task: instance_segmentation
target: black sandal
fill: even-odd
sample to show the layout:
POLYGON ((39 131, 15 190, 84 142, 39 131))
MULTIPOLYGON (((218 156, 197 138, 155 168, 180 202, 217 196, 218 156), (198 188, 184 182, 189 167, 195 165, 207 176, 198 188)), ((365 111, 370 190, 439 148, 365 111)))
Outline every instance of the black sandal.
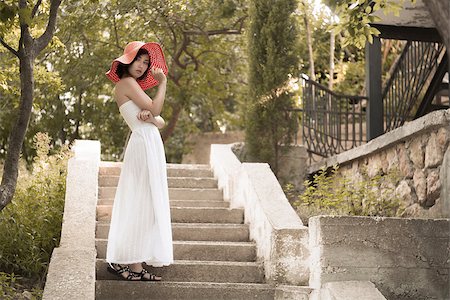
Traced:
POLYGON ((109 272, 118 276, 122 279, 131 281, 134 280, 139 280, 137 279, 133 279, 137 277, 133 274, 135 273, 131 271, 128 266, 121 266, 120 264, 108 263, 108 265, 107 269, 109 272), (126 272, 128 272, 128 276, 125 277, 124 275, 121 275, 126 272), (117 266, 118 268, 115 267, 117 266))
POLYGON ((144 267, 141 272, 135 272, 131 271, 136 278, 141 278, 138 280, 145 281, 161 281, 162 279, 162 278, 154 274, 149 273, 144 267), (147 278, 146 279, 145 274, 149 274, 149 278, 147 278))

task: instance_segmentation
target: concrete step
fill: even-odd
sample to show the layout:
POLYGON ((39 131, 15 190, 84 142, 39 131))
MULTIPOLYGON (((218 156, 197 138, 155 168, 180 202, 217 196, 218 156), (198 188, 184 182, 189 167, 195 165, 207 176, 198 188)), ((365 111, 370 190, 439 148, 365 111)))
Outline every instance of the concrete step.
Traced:
MULTIPOLYGON (((213 208, 185 207, 171 207, 171 220, 175 223, 225 223, 242 224, 244 220, 244 209, 213 208)), ((97 205, 97 221, 110 221, 112 210, 112 205, 97 205)))
MULTIPOLYGON (((231 224, 185 223, 173 223, 172 226, 173 240, 178 241, 219 241, 242 242, 248 241, 249 237, 249 229, 248 225, 242 224, 231 224)), ((96 238, 101 239, 107 239, 110 225, 109 223, 97 223, 96 230, 96 238)))
MULTIPOLYGON (((163 277, 164 282, 201 282, 234 283, 260 283, 264 282, 264 273, 262 265, 256 262, 237 262, 215 261, 175 261, 172 265, 160 268, 146 267, 150 272, 163 277)), ((96 266, 96 280, 120 280, 120 278, 108 272, 105 260, 101 259, 97 259, 96 266)))
MULTIPOLYGON (((173 207, 201 207, 210 208, 214 207, 223 208, 228 208, 230 204, 226 201, 222 200, 169 200, 170 206, 173 207)), ((97 204, 100 205, 113 205, 115 199, 111 198, 109 199, 99 199, 97 204)))
MULTIPOLYGON (((170 206, 173 207, 213 207, 228 208, 230 203, 223 200, 170 200, 170 206)), ((104 199, 98 200, 98 205, 113 205, 114 199, 112 198, 110 199, 104 199)))
POLYGON ((252 299, 269 300, 274 300, 274 287, 267 284, 219 283, 211 282, 161 282, 155 283, 137 282, 115 281, 105 280, 96 282, 96 300, 106 299, 110 300, 115 299, 150 299, 191 300, 232 300, 245 300, 252 299))
MULTIPOLYGON (((168 187, 171 188, 217 188, 217 180, 213 178, 189 177, 168 177, 168 187)), ((115 175, 99 175, 99 187, 116 187, 119 180, 119 176, 115 175)))
MULTIPOLYGON (((256 260, 256 244, 252 242, 228 242, 220 241, 222 242, 214 241, 173 241, 174 257, 175 260, 209 261, 224 261, 247 262, 251 262, 256 260)), ((107 239, 96 239, 97 258, 105 259, 106 255, 107 239)))
POLYGON ((217 180, 213 178, 190 177, 168 177, 168 184, 169 188, 216 188, 218 187, 217 180))
POLYGON ((167 172, 167 176, 170 177, 194 177, 211 178, 215 177, 209 165, 187 165, 179 164, 181 165, 173 164, 174 165, 168 164, 167 172))
POLYGON ((229 208, 230 204, 229 202, 222 200, 170 200, 170 203, 171 207, 183 207, 212 208, 229 208))
POLYGON ((177 223, 224 223, 243 224, 244 220, 244 209, 214 208, 204 208, 182 207, 172 207, 171 212, 172 222, 177 223))
MULTIPOLYGON (((169 188, 169 198, 172 200, 217 200, 223 200, 223 191, 215 188, 204 188, 200 189, 196 188, 169 188)), ((98 194, 99 199, 107 199, 114 198, 116 191, 116 187, 99 187, 99 196, 98 194)))
MULTIPOLYGON (((213 174, 211 170, 209 165, 203 165, 181 164, 167 164, 167 173, 168 177, 213 177, 213 174)), ((122 164, 121 162, 108 162, 102 161, 100 164, 99 175, 114 175, 119 176, 122 164)))

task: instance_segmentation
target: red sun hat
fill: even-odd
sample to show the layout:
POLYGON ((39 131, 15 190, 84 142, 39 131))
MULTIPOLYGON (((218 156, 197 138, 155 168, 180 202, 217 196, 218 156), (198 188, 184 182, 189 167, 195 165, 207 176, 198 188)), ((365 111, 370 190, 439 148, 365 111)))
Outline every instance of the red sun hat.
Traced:
MULTIPOLYGON (((161 46, 157 43, 151 42, 146 43, 138 41, 134 41, 127 44, 124 50, 123 55, 117 58, 113 61, 110 70, 106 71, 106 75, 112 82, 117 83, 121 79, 117 74, 117 68, 120 63, 125 64, 129 64, 133 61, 136 56, 137 52, 142 48, 148 51, 150 59, 150 64, 149 69, 156 67, 157 68, 161 68, 164 74, 167 75, 168 73, 168 69, 161 46)), ((143 90, 145 90, 158 85, 158 81, 153 77, 151 71, 149 70, 146 75, 143 79, 137 79, 138 83, 143 90)))

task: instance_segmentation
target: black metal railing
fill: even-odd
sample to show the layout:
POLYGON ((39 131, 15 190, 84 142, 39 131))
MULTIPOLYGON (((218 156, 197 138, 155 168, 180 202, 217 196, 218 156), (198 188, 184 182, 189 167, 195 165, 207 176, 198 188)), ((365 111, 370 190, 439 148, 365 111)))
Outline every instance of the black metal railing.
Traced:
POLYGON ((326 157, 343 152, 360 145, 366 142, 366 116, 365 109, 362 102, 367 101, 367 97, 358 96, 340 95, 334 92, 314 81, 310 80, 307 76, 302 74, 301 79, 303 91, 302 101, 303 106, 302 113, 302 129, 303 142, 311 153, 326 157))
POLYGON ((390 131, 403 125, 405 122, 413 119, 422 100, 420 96, 432 73, 436 71, 440 58, 445 50, 443 44, 426 42, 411 41, 407 41, 399 58, 396 62, 392 75, 388 80, 383 90, 382 96, 383 98, 384 120, 385 123, 384 132, 390 131))

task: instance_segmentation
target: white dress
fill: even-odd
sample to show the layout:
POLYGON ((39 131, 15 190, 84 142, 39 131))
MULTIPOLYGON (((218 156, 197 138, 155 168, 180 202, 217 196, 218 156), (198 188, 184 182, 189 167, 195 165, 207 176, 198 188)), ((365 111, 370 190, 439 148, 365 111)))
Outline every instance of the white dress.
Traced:
POLYGON ((145 262, 149 265, 157 267, 165 266, 173 263, 173 254, 172 235, 165 154, 160 132, 155 125, 138 120, 137 115, 141 110, 132 100, 120 105, 119 111, 132 131, 125 153, 113 206, 107 249, 106 261, 111 263, 128 264, 145 262))

